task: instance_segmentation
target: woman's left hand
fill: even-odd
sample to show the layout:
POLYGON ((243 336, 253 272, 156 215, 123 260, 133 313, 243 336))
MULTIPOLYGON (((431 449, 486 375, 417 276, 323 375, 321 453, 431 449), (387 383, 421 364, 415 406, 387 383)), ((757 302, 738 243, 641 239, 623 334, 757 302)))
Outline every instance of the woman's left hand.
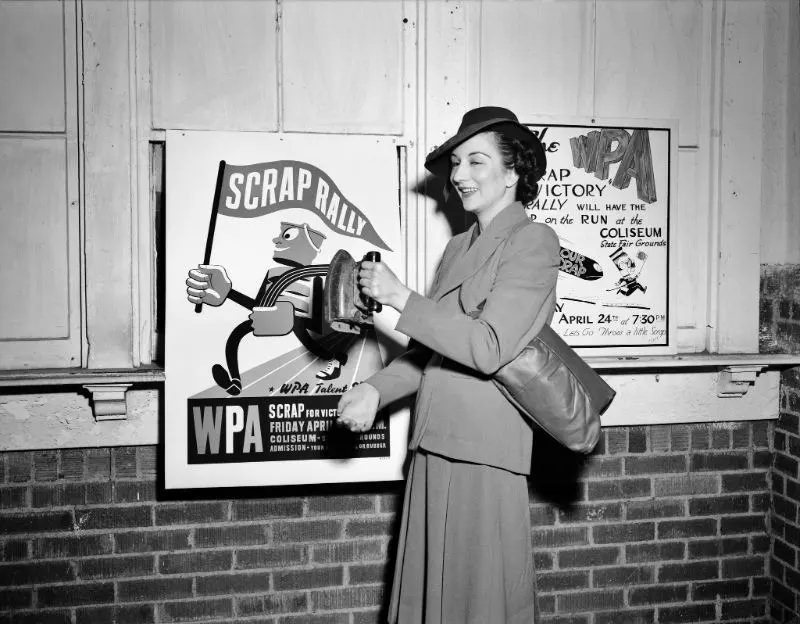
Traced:
POLYGON ((365 381, 353 386, 340 397, 337 408, 337 422, 354 432, 364 432, 369 430, 373 424, 379 404, 380 395, 377 389, 365 381))
POLYGON ((402 311, 412 291, 403 284, 386 264, 379 262, 362 261, 359 273, 359 284, 363 293, 382 304, 390 306, 399 312, 402 311))

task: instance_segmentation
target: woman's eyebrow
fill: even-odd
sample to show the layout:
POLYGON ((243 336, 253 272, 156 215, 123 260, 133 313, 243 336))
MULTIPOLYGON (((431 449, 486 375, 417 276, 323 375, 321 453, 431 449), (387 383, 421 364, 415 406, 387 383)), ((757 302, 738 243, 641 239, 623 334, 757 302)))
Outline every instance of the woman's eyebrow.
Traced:
MULTIPOLYGON (((467 158, 477 155, 481 155, 487 158, 491 158, 489 155, 483 152, 479 151, 475 151, 466 155, 467 158)), ((451 154, 451 160, 455 158, 456 159, 459 157, 454 154, 451 154)))

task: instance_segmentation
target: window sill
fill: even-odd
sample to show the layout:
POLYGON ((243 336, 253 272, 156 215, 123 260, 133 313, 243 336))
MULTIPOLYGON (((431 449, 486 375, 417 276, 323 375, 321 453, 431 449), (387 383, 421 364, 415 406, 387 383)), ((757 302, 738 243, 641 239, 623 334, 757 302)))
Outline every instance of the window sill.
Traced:
POLYGON ((788 368, 800 365, 800 354, 770 354, 750 353, 720 354, 698 353, 689 353, 676 355, 658 356, 597 356, 583 355, 584 359, 595 369, 605 371, 624 370, 628 372, 632 370, 663 371, 674 371, 678 369, 721 369, 734 366, 760 366, 764 368, 788 368))
POLYGON ((126 420, 128 413, 127 391, 133 386, 141 386, 164 383, 165 377, 163 367, 147 366, 134 369, 48 369, 12 370, 0 371, 0 388, 18 388, 39 389, 43 387, 59 387, 80 386, 91 395, 92 411, 96 421, 126 420))
POLYGON ((69 386, 74 385, 113 383, 121 384, 126 383, 134 385, 160 383, 165 381, 164 369, 158 366, 144 366, 136 369, 94 369, 78 368, 56 369, 28 369, 0 370, 0 388, 9 387, 69 386))
MULTIPOLYGON (((591 367, 612 378, 608 380, 619 394, 604 417, 604 425, 637 424, 776 418, 778 413, 779 370, 800 365, 800 354, 717 354, 700 353, 669 356, 584 356, 591 367), (742 399, 731 404, 730 398, 742 399)), ((3 388, 33 391, 60 388, 79 387, 91 395, 92 410, 96 421, 125 420, 128 414, 127 391, 133 387, 159 386, 165 382, 164 369, 158 366, 145 366, 134 369, 33 369, 0 371, 0 394, 3 388)))
POLYGON ((586 361, 603 375, 617 392, 617 396, 602 417, 604 426, 662 425, 709 422, 722 424, 727 422, 778 419, 780 412, 780 370, 800 365, 800 354, 755 354, 751 353, 723 354, 698 353, 666 356, 585 357, 586 361))

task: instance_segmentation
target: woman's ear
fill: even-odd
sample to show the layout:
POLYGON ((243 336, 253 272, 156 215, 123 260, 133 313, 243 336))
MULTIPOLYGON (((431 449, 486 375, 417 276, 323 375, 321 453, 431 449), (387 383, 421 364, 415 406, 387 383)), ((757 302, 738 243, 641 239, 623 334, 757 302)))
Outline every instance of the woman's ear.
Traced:
POLYGON ((519 175, 514 168, 510 168, 506 170, 505 178, 506 178, 505 184, 506 188, 510 188, 516 185, 519 179, 519 175))

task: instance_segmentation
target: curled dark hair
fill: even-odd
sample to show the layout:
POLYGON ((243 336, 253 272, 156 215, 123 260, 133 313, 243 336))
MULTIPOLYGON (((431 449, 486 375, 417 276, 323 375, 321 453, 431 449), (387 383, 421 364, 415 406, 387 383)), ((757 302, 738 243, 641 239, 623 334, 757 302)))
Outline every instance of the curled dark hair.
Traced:
POLYGON ((534 150, 527 144, 498 130, 493 130, 492 133, 503 159, 504 164, 507 168, 515 170, 519 177, 516 189, 516 195, 515 199, 524 205, 528 205, 536 198, 539 189, 538 182, 544 174, 544 163, 539 163, 534 150))

